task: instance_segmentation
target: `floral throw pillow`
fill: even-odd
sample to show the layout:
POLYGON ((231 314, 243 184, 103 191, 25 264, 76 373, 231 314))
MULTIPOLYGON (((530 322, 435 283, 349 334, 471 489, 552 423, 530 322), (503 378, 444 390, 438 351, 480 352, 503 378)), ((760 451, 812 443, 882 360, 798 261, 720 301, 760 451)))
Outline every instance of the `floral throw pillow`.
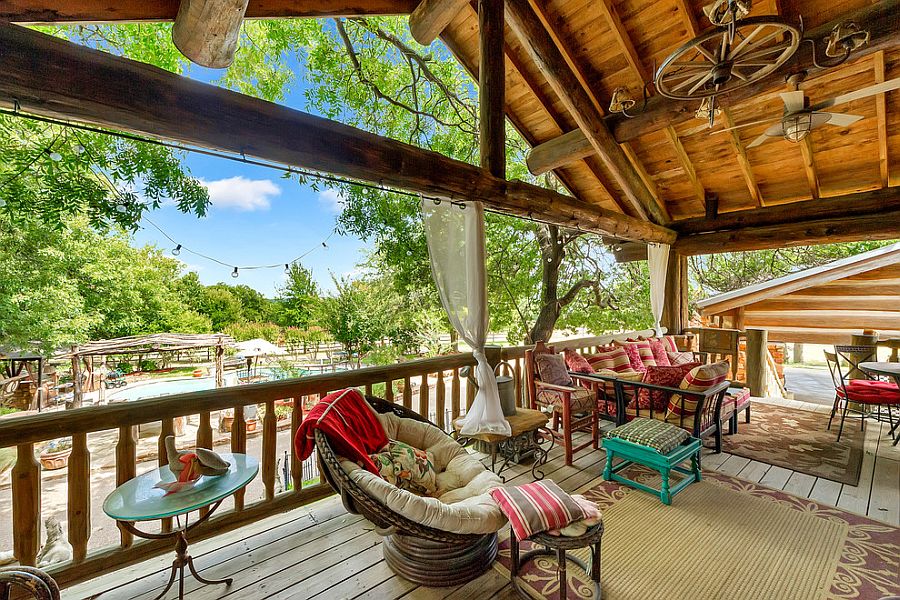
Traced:
POLYGON ((542 381, 554 385, 567 386, 571 386, 573 382, 568 372, 567 366, 563 355, 554 353, 536 353, 534 356, 541 382, 542 381))
POLYGON ((657 366, 672 366, 667 353, 666 343, 661 338, 648 338, 647 341, 650 345, 651 351, 657 366))
POLYGON ((378 468, 382 478, 399 488, 421 495, 432 495, 436 490, 436 471, 434 467, 434 458, 432 453, 419 449, 402 442, 391 440, 382 451, 369 456, 378 468))
MULTIPOLYGON (((677 366, 657 367, 649 367, 643 378, 644 383, 674 388, 678 388, 684 378, 694 367, 700 364, 695 362, 677 366)), ((641 388, 638 397, 638 406, 644 409, 653 408, 654 412, 661 412, 666 410, 669 400, 669 393, 664 391, 641 388)))
POLYGON ((638 346, 636 343, 625 343, 620 346, 624 351, 628 357, 631 369, 642 373, 646 372, 647 368, 641 358, 638 346))
POLYGON ((588 360, 572 349, 564 349, 564 359, 569 371, 580 373, 593 373, 594 370, 588 360))

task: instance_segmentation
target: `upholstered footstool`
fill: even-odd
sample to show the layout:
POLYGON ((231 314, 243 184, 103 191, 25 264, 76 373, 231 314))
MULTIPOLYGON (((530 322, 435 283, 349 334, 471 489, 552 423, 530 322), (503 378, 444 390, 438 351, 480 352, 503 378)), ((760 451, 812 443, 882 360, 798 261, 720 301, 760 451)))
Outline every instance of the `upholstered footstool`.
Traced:
POLYGON ((608 481, 617 481, 657 496, 666 505, 671 504, 672 497, 692 482, 701 480, 700 461, 701 441, 697 438, 691 437, 686 431, 675 425, 654 419, 637 418, 608 432, 603 442, 603 446, 607 453, 606 464, 603 476, 608 481), (625 477, 618 473, 632 464, 640 464, 659 472, 662 480, 660 491, 625 477), (673 486, 670 485, 670 475, 673 470, 686 476, 673 486), (688 460, 692 463, 690 469, 679 466, 688 460), (614 466, 613 461, 616 456, 624 460, 614 466))
POLYGON ((588 574, 594 585, 594 600, 601 600, 601 540, 604 528, 603 522, 592 526, 581 536, 569 537, 561 535, 557 536, 545 532, 532 535, 528 540, 542 547, 527 552, 520 556, 518 542, 514 531, 510 531, 511 584, 521 597, 532 598, 527 592, 519 587, 519 574, 526 563, 539 556, 556 556, 558 565, 559 595, 560 600, 567 600, 567 561, 571 561, 588 574), (566 550, 574 550, 587 547, 591 548, 591 564, 587 565, 577 558, 566 554, 566 550))

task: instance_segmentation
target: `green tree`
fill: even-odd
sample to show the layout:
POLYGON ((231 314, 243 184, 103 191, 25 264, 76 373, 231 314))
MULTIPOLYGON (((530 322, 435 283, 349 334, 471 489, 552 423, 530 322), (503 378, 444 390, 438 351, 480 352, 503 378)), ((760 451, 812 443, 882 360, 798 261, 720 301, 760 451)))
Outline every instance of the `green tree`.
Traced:
POLYGON ((290 265, 285 283, 278 290, 278 299, 280 303, 282 325, 293 327, 308 328, 311 322, 319 300, 319 291, 318 286, 312 276, 312 272, 297 262, 290 265))
POLYGON ((215 331, 223 331, 230 325, 244 321, 243 308, 239 298, 233 293, 231 287, 222 283, 204 287, 200 308, 200 312, 209 318, 215 331))
POLYGON ((394 309, 374 292, 372 284, 363 280, 352 280, 345 278, 339 278, 331 275, 336 289, 335 293, 321 298, 319 313, 319 322, 331 335, 334 340, 340 343, 351 357, 356 355, 358 362, 361 354, 369 350, 379 341, 387 336, 389 329, 389 315, 394 309))

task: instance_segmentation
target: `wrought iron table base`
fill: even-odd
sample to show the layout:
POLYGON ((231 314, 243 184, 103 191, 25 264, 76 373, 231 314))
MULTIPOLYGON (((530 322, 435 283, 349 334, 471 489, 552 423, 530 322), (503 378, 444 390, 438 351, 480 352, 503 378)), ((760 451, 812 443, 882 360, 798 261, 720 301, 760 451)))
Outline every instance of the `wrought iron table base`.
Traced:
POLYGON ((485 442, 474 437, 462 436, 457 437, 457 441, 464 446, 472 442, 481 442, 490 445, 490 470, 499 476, 505 484, 505 479, 501 473, 512 464, 517 464, 521 458, 531 452, 534 456, 531 469, 532 475, 535 480, 543 479, 544 473, 538 468, 549 462, 549 455, 554 443, 554 438, 550 430, 544 427, 540 427, 494 443, 485 442), (497 470, 497 460, 498 456, 504 460, 497 470))
POLYGON ((180 525, 180 518, 178 528, 172 531, 159 534, 144 532, 136 528, 133 522, 119 521, 120 526, 136 536, 146 539, 161 539, 174 538, 176 557, 172 564, 170 576, 167 584, 160 594, 156 596, 154 600, 161 600, 173 586, 178 576, 179 600, 184 600, 184 570, 186 566, 194 578, 202 584, 213 585, 223 584, 229 587, 233 582, 232 578, 217 580, 206 579, 199 574, 194 566, 192 558, 188 552, 188 543, 186 534, 209 518, 222 502, 221 500, 209 506, 207 512, 192 524, 188 525, 186 514, 184 527, 180 525))
POLYGON ((510 530, 510 583, 519 596, 526 598, 532 597, 520 584, 521 573, 525 564, 540 556, 556 557, 560 600, 566 600, 568 589, 567 562, 571 562, 578 566, 589 578, 593 588, 593 600, 602 600, 601 573, 601 540, 604 529, 602 523, 591 527, 583 536, 569 538, 562 536, 552 536, 542 533, 536 534, 531 541, 537 545, 544 546, 529 551, 524 554, 519 555, 519 545, 514 532, 510 530), (567 550, 590 547, 591 561, 590 565, 574 556, 567 555, 567 550))

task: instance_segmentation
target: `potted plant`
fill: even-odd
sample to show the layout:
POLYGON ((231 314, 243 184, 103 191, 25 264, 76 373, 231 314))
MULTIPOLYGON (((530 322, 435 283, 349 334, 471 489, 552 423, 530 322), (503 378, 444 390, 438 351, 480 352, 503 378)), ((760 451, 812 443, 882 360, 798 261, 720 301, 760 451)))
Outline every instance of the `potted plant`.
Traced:
POLYGON ((40 462, 43 468, 47 470, 54 470, 66 467, 72 451, 72 443, 71 438, 58 438, 47 443, 40 453, 40 462))

